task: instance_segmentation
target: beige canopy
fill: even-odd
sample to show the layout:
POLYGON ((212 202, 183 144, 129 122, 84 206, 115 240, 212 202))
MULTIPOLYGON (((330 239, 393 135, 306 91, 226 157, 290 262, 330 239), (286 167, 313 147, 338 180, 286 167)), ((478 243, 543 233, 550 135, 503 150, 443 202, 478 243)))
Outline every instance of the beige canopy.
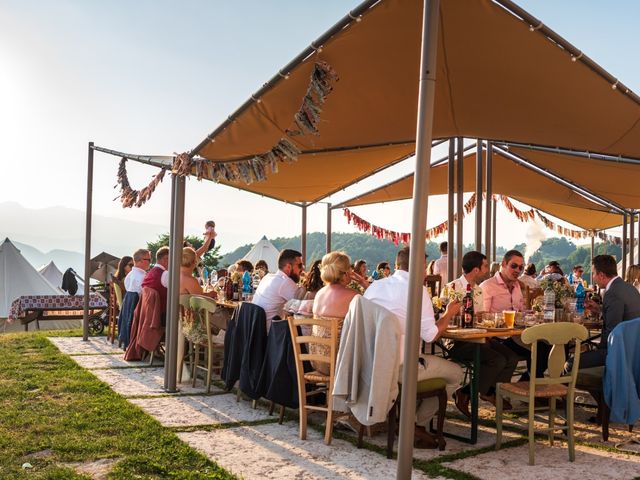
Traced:
MULTIPOLYGON (((527 168, 517 164, 495 151, 492 158, 492 189, 494 193, 508 196, 563 220, 586 229, 604 229, 619 225, 622 219, 621 215, 609 213, 607 208, 592 202, 570 189, 527 168)), ((413 173, 395 181, 345 202, 339 206, 349 207, 412 198, 413 188, 413 173)), ((446 194, 448 190, 447 185, 447 165, 443 164, 431 169, 429 191, 431 195, 446 194)), ((475 168, 476 156, 475 152, 464 156, 464 192, 475 192, 475 168)), ((483 151, 483 161, 486 161, 486 152, 483 151)))
POLYGON ((563 178, 569 179, 586 188, 594 194, 615 202, 626 209, 640 209, 640 165, 577 157, 565 154, 544 152, 528 149, 511 147, 510 151, 526 158, 535 164, 563 178))
MULTIPOLYGON (((214 161, 223 162, 246 159, 268 152, 285 134, 302 103, 314 64, 318 61, 326 61, 337 73, 340 79, 322 107, 318 135, 303 135, 289 138, 302 152, 296 163, 282 165, 279 173, 248 186, 242 182, 228 182, 233 186, 287 201, 313 202, 410 154, 415 140, 422 1, 381 0, 363 12, 360 23, 354 20, 331 36, 272 83, 244 105, 192 152, 214 161)), ((529 24, 496 2, 481 0, 470 2, 443 0, 441 4, 436 88, 434 138, 445 138, 455 136, 522 142, 640 158, 640 107, 636 96, 620 84, 613 88, 614 80, 579 54, 577 61, 572 61, 571 51, 548 38, 546 28, 530 30, 529 24)))

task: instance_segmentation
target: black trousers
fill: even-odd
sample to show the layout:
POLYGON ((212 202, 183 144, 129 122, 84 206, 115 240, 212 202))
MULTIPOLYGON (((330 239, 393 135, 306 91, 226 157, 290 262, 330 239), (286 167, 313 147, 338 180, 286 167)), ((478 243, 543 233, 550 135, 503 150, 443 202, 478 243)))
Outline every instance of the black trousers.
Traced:
MULTIPOLYGON (((480 345, 480 365, 479 392, 484 395, 489 395, 493 393, 497 382, 510 382, 511 378, 519 360, 519 356, 507 347, 498 342, 490 338, 488 342, 480 345)), ((473 361, 475 350, 478 344, 467 342, 455 342, 450 351, 451 357, 456 360, 468 362, 473 361)), ((468 386, 463 387, 468 390, 468 386)))
MULTIPOLYGON (((527 372, 521 376, 520 381, 527 381, 530 379, 531 371, 531 351, 515 342, 512 337, 505 340, 501 340, 502 344, 511 350, 521 359, 526 360, 527 366, 527 372)), ((547 343, 539 340, 537 349, 536 374, 536 378, 542 378, 548 366, 548 357, 552 347, 547 343)))

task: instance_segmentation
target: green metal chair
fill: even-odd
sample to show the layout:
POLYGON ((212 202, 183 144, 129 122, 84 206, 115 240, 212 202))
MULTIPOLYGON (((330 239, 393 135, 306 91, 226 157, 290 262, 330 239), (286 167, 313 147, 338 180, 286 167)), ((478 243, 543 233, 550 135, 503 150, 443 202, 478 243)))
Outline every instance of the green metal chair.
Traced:
POLYGON ((500 449, 502 436, 502 418, 503 398, 515 399, 528 403, 529 464, 535 465, 535 445, 534 430, 535 398, 547 398, 549 402, 549 411, 548 428, 540 430, 548 432, 550 445, 553 445, 555 430, 567 430, 569 460, 573 462, 575 458, 574 427, 574 394, 579 365, 581 342, 587 339, 589 332, 581 325, 570 323, 552 323, 538 325, 528 328, 522 333, 521 338, 524 343, 531 344, 531 371, 536 371, 538 341, 543 340, 553 346, 549 355, 548 366, 549 376, 544 378, 532 378, 530 382, 504 383, 498 383, 496 390, 496 421, 497 433, 496 450, 500 449), (565 345, 575 340, 575 355, 571 372, 567 375, 563 374, 565 363, 565 345), (556 424, 555 420, 556 410, 556 399, 565 397, 567 424, 556 424))

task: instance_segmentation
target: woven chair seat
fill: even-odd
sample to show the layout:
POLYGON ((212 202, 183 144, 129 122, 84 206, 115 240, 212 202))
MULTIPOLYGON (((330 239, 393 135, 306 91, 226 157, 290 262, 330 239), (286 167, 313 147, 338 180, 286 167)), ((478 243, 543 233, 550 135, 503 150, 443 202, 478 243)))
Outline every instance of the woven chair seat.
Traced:
MULTIPOLYGON (((536 385, 535 397, 549 398, 559 396, 566 396, 568 392, 566 385, 560 384, 554 384, 550 385, 536 385)), ((528 396, 530 384, 529 382, 519 382, 515 383, 502 383, 501 386, 502 390, 522 396, 528 396)))
POLYGON ((432 378, 424 380, 417 382, 417 392, 418 394, 436 391, 446 388, 446 381, 442 378, 432 378))
POLYGON ((304 374, 304 379, 307 381, 315 383, 325 383, 329 382, 330 378, 328 375, 325 375, 317 371, 313 371, 304 374))

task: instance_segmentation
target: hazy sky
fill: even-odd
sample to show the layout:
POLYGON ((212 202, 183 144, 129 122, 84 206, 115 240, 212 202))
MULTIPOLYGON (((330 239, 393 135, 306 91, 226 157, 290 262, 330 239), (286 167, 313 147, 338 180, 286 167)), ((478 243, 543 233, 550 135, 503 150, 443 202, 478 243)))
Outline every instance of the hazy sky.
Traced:
MULTIPOLYGON (((192 149, 271 76, 358 3, 350 0, 296 1, 196 1, 0 0, 0 142, 3 173, 0 183, 0 201, 14 200, 32 209, 58 205, 85 209, 87 142, 132 153, 170 154, 192 149)), ((640 2, 587 0, 534 0, 517 2, 586 53, 635 91, 640 91, 640 67, 638 62, 640 2)), ((270 237, 296 235, 300 229, 300 209, 207 182, 188 181, 186 233, 200 233, 205 219, 216 219, 224 251, 258 240, 263 233, 270 237)), ((148 204, 139 209, 123 209, 114 201, 117 164, 116 157, 96 154, 93 209, 98 214, 157 224, 169 224, 170 180, 165 181, 148 204)), ((411 220, 407 202, 354 209, 359 215, 385 228, 409 232, 411 220)), ((498 244, 509 246, 525 240, 526 228, 501 209, 498 244)), ((410 171, 411 161, 334 197, 333 201, 345 199, 410 171)), ((130 163, 130 178, 135 189, 145 186, 155 169, 130 163)), ((309 210, 309 231, 324 230, 326 221, 324 205, 309 210)), ((445 201, 430 201, 429 227, 446 219, 445 201)), ((335 231, 356 231, 343 220, 342 212, 333 212, 335 231)), ((465 223, 465 241, 470 243, 473 233, 471 221, 465 223)))

